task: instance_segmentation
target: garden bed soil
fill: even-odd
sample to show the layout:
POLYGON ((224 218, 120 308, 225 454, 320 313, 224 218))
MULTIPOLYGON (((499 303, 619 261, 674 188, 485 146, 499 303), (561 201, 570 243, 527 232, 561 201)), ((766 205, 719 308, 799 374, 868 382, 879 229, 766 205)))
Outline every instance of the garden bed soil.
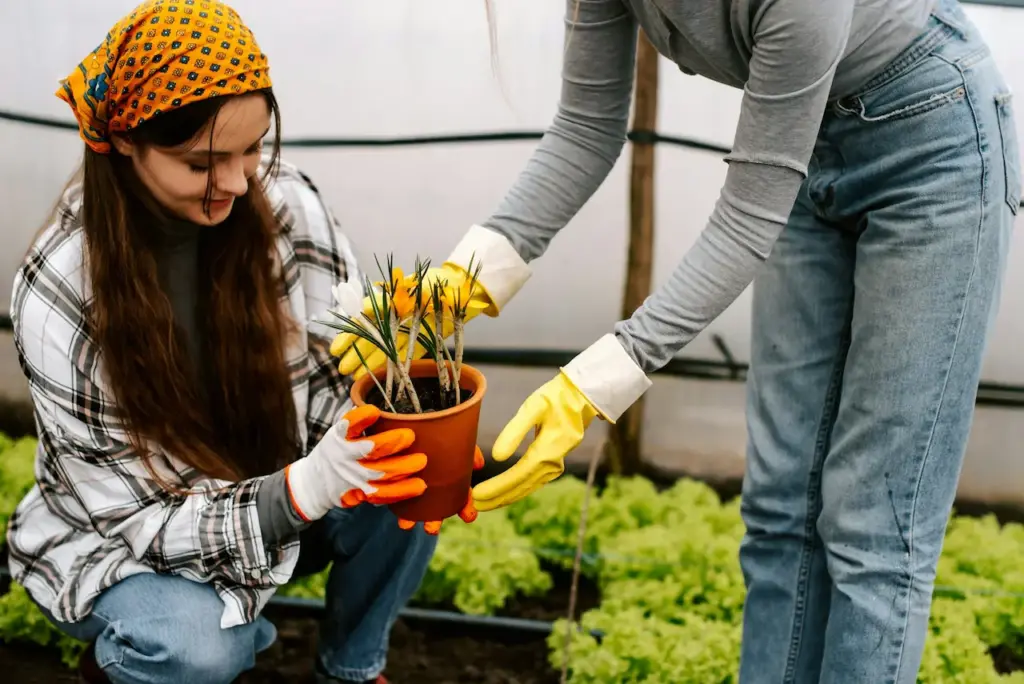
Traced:
POLYGON ((997 672, 1001 674, 1008 674, 1019 671, 1024 671, 1024 656, 1017 655, 1004 646, 1000 646, 990 650, 990 654, 992 658, 997 672))
MULTIPOLYGON (((521 644, 489 642, 466 636, 439 637, 412 628, 400 619, 394 626, 386 676, 391 684, 451 683, 456 684, 545 684, 558 682, 558 674, 547 665, 547 649, 542 640, 521 644)), ((313 619, 277 621, 279 638, 275 645, 258 657, 256 668, 240 677, 235 684, 313 684, 312 666, 317 625, 313 619)), ((22 684, 78 684, 77 674, 65 668, 53 650, 19 645, 0 645, 0 664, 6 681, 22 684)))
MULTIPOLYGON (((485 634, 476 626, 399 619, 392 631, 386 676, 391 684, 556 684, 560 678, 548 661, 548 649, 543 634, 503 630, 485 634)), ((278 628, 278 639, 272 647, 258 656, 256 667, 239 678, 236 684, 311 684, 313 680, 312 666, 316 647, 317 621, 293 610, 268 607, 267 614, 278 628)), ((0 669, 5 673, 4 680, 24 684, 72 684, 78 682, 77 675, 63 667, 56 651, 20 644, 0 645, 0 669)), ((513 600, 499 613, 503 616, 552 621, 565 616, 569 595, 568 574, 556 571, 554 589, 542 598, 513 600)), ((599 592, 591 582, 580 581, 577 615, 597 605, 599 592)))

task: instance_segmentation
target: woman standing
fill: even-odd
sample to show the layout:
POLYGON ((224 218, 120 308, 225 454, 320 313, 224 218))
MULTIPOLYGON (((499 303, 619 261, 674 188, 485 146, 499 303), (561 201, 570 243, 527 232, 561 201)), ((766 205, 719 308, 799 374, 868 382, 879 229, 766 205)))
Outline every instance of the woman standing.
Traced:
POLYGON ((280 120, 264 53, 234 10, 215 0, 149 0, 116 24, 101 45, 66 78, 57 94, 73 108, 86 146, 82 175, 65 191, 53 223, 40 234, 14 280, 12 312, 17 350, 31 390, 39 433, 35 485, 12 516, 7 536, 12 574, 60 629, 91 644, 82 670, 93 680, 135 684, 234 681, 275 638, 274 626, 259 613, 274 590, 292 578, 331 567, 317 669, 322 682, 381 682, 391 624, 419 583, 435 548, 435 537, 402 523, 383 505, 422 493, 423 454, 399 454, 414 442, 408 429, 362 436, 379 414, 372 406, 349 410, 348 381, 337 373, 329 353, 329 329, 306 325, 331 304, 334 283, 360 277, 351 250, 313 184, 295 168, 278 163, 280 120), (261 148, 272 123, 276 124, 273 151, 263 156, 261 148))
MULTIPOLYGON (((936 566, 965 451, 983 355, 997 307, 1012 225, 1020 203, 1020 163, 1011 96, 987 45, 955 0, 567 0, 567 37, 560 107, 548 133, 493 217, 470 230, 442 269, 449 280, 462 280, 471 254, 483 266, 480 310, 496 316, 529 277, 529 267, 605 179, 620 153, 626 135, 638 26, 660 52, 685 70, 743 90, 742 105, 724 187, 708 225, 669 279, 639 308, 528 398, 493 446, 494 459, 507 460, 530 430, 538 431, 521 461, 473 490, 478 509, 489 510, 520 499, 563 472, 563 461, 596 415, 613 422, 649 388, 648 374, 664 365, 753 283, 752 353, 748 383, 748 452, 741 510, 748 530, 739 556, 747 584, 741 682, 913 684, 925 640, 936 566)), ((356 368, 355 353, 346 353, 341 370, 356 368)), ((352 341, 336 339, 336 353, 352 341)))

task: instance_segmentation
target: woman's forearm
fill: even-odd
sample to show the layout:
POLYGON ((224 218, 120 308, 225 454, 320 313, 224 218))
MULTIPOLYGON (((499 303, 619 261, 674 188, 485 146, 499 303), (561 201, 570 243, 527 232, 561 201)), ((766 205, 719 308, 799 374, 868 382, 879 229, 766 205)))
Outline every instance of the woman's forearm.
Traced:
POLYGON ((792 168, 733 161, 721 197, 706 227, 671 275, 628 319, 614 325, 614 334, 607 334, 575 357, 563 370, 573 384, 606 419, 615 422, 652 384, 647 375, 658 370, 735 300, 752 281, 784 227, 802 180, 802 174, 792 168))
POLYGON ((600 128, 592 128, 560 112, 539 146, 493 215, 481 225, 504 236, 527 264, 541 256, 557 233, 568 223, 601 185, 613 167, 624 145, 626 126, 611 122, 600 128))
POLYGON ((635 20, 622 0, 592 0, 582 3, 570 0, 566 3, 566 48, 562 71, 562 86, 557 114, 537 149, 495 212, 483 225, 507 238, 525 262, 529 262, 543 254, 551 240, 574 216, 603 182, 618 159, 625 141, 631 102, 638 28, 635 20))
POLYGON ((615 325, 615 336, 640 368, 648 373, 658 370, 731 304, 751 282, 785 225, 802 180, 801 174, 790 168, 760 164, 733 162, 725 186, 707 226, 666 282, 657 289, 631 317, 615 325))

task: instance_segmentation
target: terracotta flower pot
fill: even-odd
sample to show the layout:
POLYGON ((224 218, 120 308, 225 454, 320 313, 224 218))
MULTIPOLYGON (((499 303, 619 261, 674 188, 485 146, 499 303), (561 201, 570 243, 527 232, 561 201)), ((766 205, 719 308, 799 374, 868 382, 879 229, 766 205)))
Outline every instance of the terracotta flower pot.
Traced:
MULTIPOLYGON (((481 405, 486 389, 486 378, 476 369, 464 364, 461 369, 459 386, 463 394, 463 401, 458 405, 444 410, 426 413, 400 414, 382 410, 380 419, 367 430, 370 434, 397 428, 411 428, 415 434, 415 441, 409 450, 426 454, 428 463, 420 475, 425 480, 427 487, 423 495, 389 506, 399 518, 414 521, 440 521, 459 513, 466 503, 471 484, 481 405), (473 393, 468 400, 464 398, 467 392, 473 393)), ((367 397, 378 392, 371 376, 367 374, 355 382, 351 390, 351 397, 356 406, 369 404, 367 397)), ((413 361, 410 370, 410 378, 437 378, 437 365, 431 358, 413 361)), ((383 386, 387 369, 381 368, 375 375, 383 386)))

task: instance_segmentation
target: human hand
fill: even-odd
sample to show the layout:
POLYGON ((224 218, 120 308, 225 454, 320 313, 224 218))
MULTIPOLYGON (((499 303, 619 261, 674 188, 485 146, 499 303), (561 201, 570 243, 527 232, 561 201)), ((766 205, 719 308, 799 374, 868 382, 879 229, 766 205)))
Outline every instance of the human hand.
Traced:
POLYGON ((299 516, 307 522, 319 519, 335 506, 347 508, 366 502, 373 504, 391 504, 420 495, 427 489, 424 479, 413 476, 426 466, 426 455, 421 453, 400 454, 414 443, 415 435, 411 429, 401 428, 364 436, 364 431, 378 420, 381 411, 372 404, 353 408, 331 428, 307 456, 299 459, 286 468, 285 476, 292 504, 299 516))

